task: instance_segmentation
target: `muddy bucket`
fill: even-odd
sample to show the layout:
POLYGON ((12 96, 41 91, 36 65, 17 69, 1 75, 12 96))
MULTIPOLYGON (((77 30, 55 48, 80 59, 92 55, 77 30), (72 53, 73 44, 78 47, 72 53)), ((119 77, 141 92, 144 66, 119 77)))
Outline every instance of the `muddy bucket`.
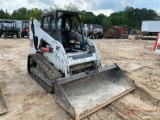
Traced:
POLYGON ((0 87, 0 115, 6 113, 8 111, 7 107, 3 94, 1 86, 0 87))
POLYGON ((77 120, 81 119, 94 112, 112 102, 128 93, 134 89, 135 89, 135 85, 133 81, 120 69, 118 65, 114 64, 113 65, 101 68, 100 68, 95 72, 91 72, 86 74, 85 72, 65 78, 62 78, 55 81, 55 101, 72 116, 73 119, 77 120))

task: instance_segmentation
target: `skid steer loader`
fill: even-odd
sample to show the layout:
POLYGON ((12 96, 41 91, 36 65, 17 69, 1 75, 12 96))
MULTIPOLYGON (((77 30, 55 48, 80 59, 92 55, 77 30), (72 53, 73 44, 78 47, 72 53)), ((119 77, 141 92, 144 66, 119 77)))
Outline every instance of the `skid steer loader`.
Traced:
POLYGON ((30 31, 29 35, 30 43, 30 53, 28 56, 28 72, 35 80, 38 83, 46 90, 50 93, 54 91, 54 97, 56 102, 71 115, 73 119, 79 120, 94 112, 110 103, 131 91, 135 89, 135 85, 133 81, 121 70, 117 64, 115 64, 105 67, 101 67, 101 61, 99 52, 95 44, 90 40, 84 37, 81 23, 83 15, 81 12, 77 12, 61 10, 57 10, 55 11, 48 11, 42 14, 41 23, 38 22, 35 18, 31 18, 30 23, 30 31))

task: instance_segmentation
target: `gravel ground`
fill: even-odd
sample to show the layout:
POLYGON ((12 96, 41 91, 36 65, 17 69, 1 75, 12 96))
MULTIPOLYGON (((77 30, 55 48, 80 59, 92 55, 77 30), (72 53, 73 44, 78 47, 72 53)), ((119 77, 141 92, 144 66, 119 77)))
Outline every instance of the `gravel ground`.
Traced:
MULTIPOLYGON (((134 80, 137 87, 134 91, 121 98, 116 101, 92 114, 84 119, 85 120, 134 120, 159 120, 160 116, 160 56, 156 55, 153 48, 154 41, 144 40, 139 40, 103 39, 98 40, 93 40, 96 44, 99 50, 101 56, 102 62, 102 66, 117 63, 120 67, 130 78, 134 80)), ((8 109, 8 113, 0 116, 0 120, 71 120, 70 116, 58 105, 55 102, 52 94, 49 94, 44 90, 28 75, 27 70, 27 57, 29 53, 29 43, 28 39, 22 38, 18 39, 14 38, 12 39, 8 38, 6 39, 0 38, 0 83, 3 89, 4 95, 7 103, 8 109)))

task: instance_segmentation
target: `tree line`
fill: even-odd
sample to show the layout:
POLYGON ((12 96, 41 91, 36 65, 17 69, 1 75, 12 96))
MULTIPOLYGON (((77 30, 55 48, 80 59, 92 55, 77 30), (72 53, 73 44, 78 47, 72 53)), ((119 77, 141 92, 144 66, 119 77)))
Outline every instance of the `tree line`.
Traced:
MULTIPOLYGON (((124 26, 134 28, 140 28, 141 26, 142 21, 147 20, 160 20, 160 14, 159 14, 155 11, 150 9, 142 8, 142 9, 130 7, 126 7, 124 11, 115 12, 111 14, 108 16, 104 15, 103 13, 96 15, 92 12, 88 12, 84 10, 82 11, 84 14, 82 22, 86 24, 101 24, 104 29, 108 26, 112 25, 119 26, 124 26)), ((36 8, 28 9, 24 7, 18 9, 13 11, 10 15, 6 9, 6 11, 0 10, 0 19, 11 19, 24 20, 28 20, 32 17, 34 17, 39 20, 41 19, 41 15, 43 12, 43 10, 36 8)), ((79 11, 78 7, 74 4, 70 3, 70 4, 64 6, 64 7, 66 10, 79 11)), ((51 10, 60 9, 61 9, 56 6, 48 8, 51 10)))
POLYGON ((107 16, 102 13, 96 16, 97 15, 95 15, 91 12, 85 12, 83 20, 83 23, 89 23, 98 24, 103 25, 101 26, 105 29, 108 26, 112 25, 117 26, 124 26, 134 28, 140 28, 141 26, 142 21, 149 20, 160 20, 160 14, 153 10, 144 8, 141 9, 137 8, 130 7, 126 7, 124 11, 115 12, 111 14, 109 15, 111 16, 107 16))
POLYGON ((41 19, 42 10, 37 8, 33 8, 30 10, 26 9, 28 8, 23 7, 21 8, 20 8, 16 10, 14 10, 10 15, 7 10, 5 11, 4 12, 1 8, 0 13, 0 19, 9 19, 24 20, 28 20, 32 17, 34 17, 39 20, 41 19))

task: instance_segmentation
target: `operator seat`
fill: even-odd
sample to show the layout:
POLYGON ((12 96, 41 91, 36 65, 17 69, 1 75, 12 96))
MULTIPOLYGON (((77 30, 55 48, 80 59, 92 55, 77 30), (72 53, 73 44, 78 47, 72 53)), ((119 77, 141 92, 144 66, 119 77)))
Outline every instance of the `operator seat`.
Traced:
POLYGON ((72 49, 69 42, 70 38, 69 40, 69 34, 67 30, 68 29, 62 29, 61 31, 62 43, 64 47, 66 52, 71 52, 72 50, 72 49))

